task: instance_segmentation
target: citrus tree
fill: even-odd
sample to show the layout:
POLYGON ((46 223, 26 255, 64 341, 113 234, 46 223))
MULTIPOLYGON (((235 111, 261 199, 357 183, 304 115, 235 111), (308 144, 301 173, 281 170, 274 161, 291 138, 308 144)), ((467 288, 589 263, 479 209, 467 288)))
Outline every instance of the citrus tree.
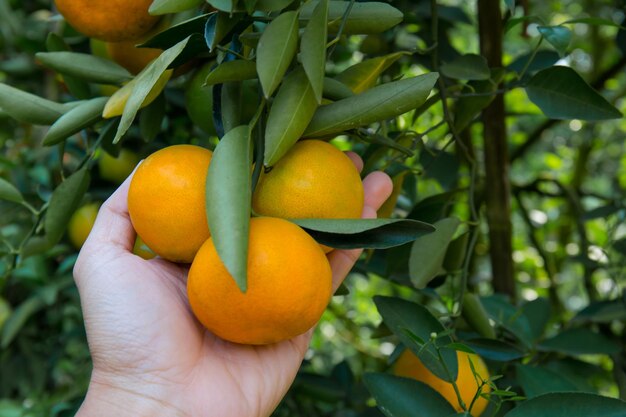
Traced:
POLYGON ((621 140, 626 46, 622 8, 610 2, 499 2, 273 0, 35 1, 0 0, 0 141, 0 207, 2 211, 0 301, 0 416, 75 415, 89 382, 90 362, 72 269, 101 204, 144 158, 129 186, 128 209, 137 237, 134 253, 144 258, 191 265, 187 287, 189 303, 200 323, 225 340, 253 345, 279 342, 302 333, 322 319, 304 364, 275 415, 392 416, 625 416, 626 378, 624 271, 626 248, 623 225, 626 166, 621 140), (388 173, 395 187, 375 219, 361 219, 364 197, 361 177, 378 170, 388 173), (350 279, 331 295, 332 278, 325 253, 365 247, 350 279))

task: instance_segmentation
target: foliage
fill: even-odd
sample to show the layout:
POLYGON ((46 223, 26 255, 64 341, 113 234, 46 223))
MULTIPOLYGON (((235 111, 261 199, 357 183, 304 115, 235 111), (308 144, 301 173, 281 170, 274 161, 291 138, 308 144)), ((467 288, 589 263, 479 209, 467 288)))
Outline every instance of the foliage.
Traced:
POLYGON ((143 157, 164 146, 186 142, 217 150, 211 168, 233 178, 230 187, 209 183, 223 197, 206 205, 212 230, 225 230, 216 249, 242 289, 246 286, 245 239, 229 230, 248 230, 250 194, 263 166, 271 168, 301 136, 321 138, 364 157, 364 174, 380 169, 393 176, 396 191, 387 205, 393 219, 373 221, 298 220, 325 245, 369 248, 324 315, 306 361, 276 415, 380 416, 453 415, 439 396, 418 383, 394 377, 386 372, 403 349, 411 349, 436 376, 453 381, 456 373, 455 350, 479 353, 490 368, 491 404, 484 416, 624 415, 626 392, 624 268, 626 264, 625 214, 626 160, 622 144, 626 55, 623 3, 600 0, 535 2, 391 0, 387 2, 268 0, 153 1, 153 14, 171 14, 172 24, 143 44, 166 51, 136 76, 90 51, 89 39, 72 29, 43 0, 0 0, 0 241, 0 416, 71 416, 80 404, 91 373, 78 296, 70 275, 77 254, 64 235, 71 214, 85 202, 103 202, 115 187, 95 168, 100 152, 117 155, 124 146, 143 157), (218 135, 213 137, 190 120, 186 107, 188 94, 211 94, 205 113, 218 135), (205 87, 192 79, 205 65, 210 65, 205 87), (110 83, 122 89, 109 100, 101 91, 110 83), (416 392, 429 400, 416 402, 416 392))

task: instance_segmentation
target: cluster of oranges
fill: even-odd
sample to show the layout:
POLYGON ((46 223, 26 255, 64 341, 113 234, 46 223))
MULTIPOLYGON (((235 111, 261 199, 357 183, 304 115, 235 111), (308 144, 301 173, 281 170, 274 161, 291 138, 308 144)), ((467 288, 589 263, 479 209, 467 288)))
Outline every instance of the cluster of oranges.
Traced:
POLYGON ((261 175, 253 196, 252 207, 257 216, 251 219, 249 239, 248 270, 248 289, 242 293, 218 256, 206 219, 205 202, 205 184, 212 153, 204 148, 190 145, 170 146, 151 155, 138 167, 131 182, 128 197, 129 214, 134 228, 146 244, 161 257, 176 262, 191 263, 187 284, 190 304, 197 318, 211 331, 224 339, 244 344, 268 344, 291 338, 305 332, 318 321, 331 296, 332 274, 323 248, 301 228, 285 219, 308 218, 359 218, 363 204, 363 188, 358 171, 350 159, 331 144, 316 140, 306 140, 297 143, 270 171, 261 175))

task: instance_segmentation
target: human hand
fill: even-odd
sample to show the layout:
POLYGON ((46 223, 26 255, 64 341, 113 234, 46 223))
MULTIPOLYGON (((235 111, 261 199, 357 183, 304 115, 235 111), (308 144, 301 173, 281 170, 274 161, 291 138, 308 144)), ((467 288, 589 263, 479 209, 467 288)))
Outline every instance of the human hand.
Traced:
MULTIPOLYGON (((127 196, 130 181, 129 177, 102 206, 92 232, 82 248, 73 273, 80 295, 89 345, 93 361, 93 370, 87 396, 77 415, 83 417, 110 416, 199 416, 226 417, 269 416, 285 394, 295 377, 308 346, 313 330, 289 340, 270 345, 250 346, 231 343, 214 336, 197 322, 188 304, 186 286, 188 267, 159 259, 144 260, 132 253, 135 235, 128 213, 127 196)), ((376 171, 364 179, 365 200, 363 218, 375 218, 377 210, 391 193, 392 185, 388 175, 376 171)), ((328 257, 333 273, 333 291, 337 289, 360 255, 361 250, 334 250, 328 257)), ((362 170, 362 162, 356 154, 348 153, 358 169, 362 170)))

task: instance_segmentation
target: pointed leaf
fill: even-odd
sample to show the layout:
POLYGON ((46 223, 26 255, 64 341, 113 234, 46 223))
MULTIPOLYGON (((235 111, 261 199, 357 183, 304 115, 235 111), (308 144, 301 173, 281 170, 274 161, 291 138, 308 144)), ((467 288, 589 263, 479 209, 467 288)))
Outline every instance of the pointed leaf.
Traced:
POLYGON ((321 0, 315 8, 307 25, 302 36, 300 54, 302 64, 313 89, 318 104, 321 103, 324 80, 326 61, 326 50, 327 36, 328 0, 321 0))
POLYGON ((434 224, 435 232, 417 239, 412 245, 409 263, 409 273, 413 284, 418 288, 423 288, 436 276, 442 272, 442 267, 445 257, 446 251, 460 223, 457 218, 446 218, 439 221, 434 224))
MULTIPOLYGON (((344 34, 374 34, 383 32, 391 28, 401 22, 404 16, 401 11, 386 3, 385 2, 354 2, 351 11, 347 18, 343 31, 344 34)), ((349 1, 330 1, 328 18, 329 24, 329 33, 336 34, 341 24, 342 19, 351 2, 349 1)), ((308 2, 302 6, 300 20, 307 21, 310 19, 319 1, 315 0, 308 2)))
POLYGON ((425 102, 438 77, 438 73, 430 73, 424 75, 388 83, 375 87, 360 94, 318 108, 311 122, 304 133, 304 137, 319 137, 328 136, 361 126, 395 117, 418 107, 425 102))
POLYGON ((465 341, 463 342, 480 356, 486 359, 503 362, 509 362, 523 357, 527 354, 516 346, 501 340, 482 338, 478 338, 465 341))
POLYGON ((502 327, 507 330, 528 348, 532 346, 532 334, 530 325, 526 316, 522 314, 519 309, 503 297, 496 295, 485 297, 481 297, 481 302, 483 306, 492 320, 502 327))
POLYGON ((242 60, 235 60, 223 62, 209 73, 204 84, 208 86, 233 81, 241 81, 256 78, 256 65, 254 61, 242 60))
POLYGON ((325 77, 323 84, 323 96, 328 99, 333 100, 339 100, 350 97, 354 95, 353 91, 346 85, 341 82, 329 77, 325 77))
POLYGON ((66 51, 59 52, 41 52, 36 54, 36 58, 46 66, 62 74, 66 74, 89 82, 105 84, 120 84, 133 78, 132 75, 124 68, 110 60, 93 55, 66 51))
POLYGON ((411 55, 407 52, 398 52, 384 56, 369 59, 356 64, 348 68, 334 78, 346 85, 356 94, 362 93, 375 85, 381 74, 400 58, 406 55, 411 55))
POLYGON ((94 124, 98 121, 102 119, 102 112, 109 98, 107 97, 99 97, 84 102, 66 113, 62 116, 50 127, 43 140, 43 146, 50 146, 61 142, 69 137, 94 124))
POLYGON ((15 88, 6 84, 0 83, 0 108, 11 117, 21 122, 39 125, 51 125, 66 112, 77 104, 65 105, 51 101, 15 88))
POLYGON ((247 291, 247 271, 249 222, 251 210, 251 173, 252 152, 250 136, 248 125, 235 127, 223 137, 215 149, 207 175, 206 188, 206 207, 208 223, 216 249, 222 261, 242 292, 247 291))
POLYGON ((70 176, 55 189, 51 197, 44 221, 44 227, 48 241, 52 244, 56 244, 60 240, 64 233, 71 216, 78 207, 88 187, 90 180, 89 172, 85 167, 70 176))
POLYGON ((143 47, 154 48, 166 50, 172 47, 181 41, 193 35, 202 34, 204 33, 206 23, 208 19, 218 14, 214 12, 201 15, 187 20, 177 24, 155 35, 139 46, 143 47))
POLYGON ((580 77, 578 73, 569 67, 555 66, 539 72, 531 78, 526 88, 529 99, 539 107, 548 118, 559 119, 604 120, 623 117, 621 112, 613 106, 603 97, 580 77))
POLYGON ((534 340, 540 339, 551 317, 551 302, 546 298, 537 298, 537 299, 524 303, 521 307, 521 311, 527 318, 530 326, 531 334, 534 340))
POLYGON ((274 165, 300 138, 313 116, 317 107, 315 95, 304 70, 300 66, 286 77, 275 98, 268 116, 265 137, 264 165, 269 167, 274 165))
POLYGON ((626 413, 626 402, 617 399, 605 397, 599 395, 586 393, 551 393, 534 398, 519 404, 513 409, 504 415, 507 417, 623 417, 626 413))
POLYGON ((600 354, 606 354, 608 355, 618 353, 621 349, 618 342, 604 335, 585 328, 571 328, 563 331, 539 344, 538 349, 542 351, 563 353, 569 355, 600 354))
POLYGON ((242 124, 242 104, 243 106, 241 89, 242 87, 240 82, 230 82, 221 85, 221 90, 220 109, 222 126, 224 134, 229 132, 229 131, 242 124))
POLYGON ((19 190, 12 184, 3 178, 0 177, 0 200, 4 200, 13 202, 20 203, 24 201, 23 197, 19 190))
POLYGON ((214 48, 222 41, 241 19, 240 15, 231 16, 225 13, 213 13, 208 18, 204 27, 204 36, 205 42, 210 51, 213 52, 214 48))
POLYGON ((515 365, 517 379, 522 387, 525 396, 530 399, 545 394, 556 392, 574 392, 579 391, 575 384, 559 374, 549 369, 538 366, 523 365, 519 363, 515 365))
MULTIPOLYGON (((441 334, 445 330, 442 324, 423 306, 398 298, 375 296, 374 300, 379 312, 383 318, 384 322, 406 347, 410 349, 430 371, 438 377, 446 381, 456 381, 458 367, 456 351, 444 347, 440 347, 440 352, 450 374, 446 370, 440 360, 436 350, 432 343, 425 344, 418 344, 410 334, 414 335, 424 341, 430 341, 432 333, 441 334)), ((441 336, 436 340, 437 346, 446 346, 452 343, 450 336, 441 336)))
MULTIPOLYGON (((79 99, 87 99, 91 97, 91 91, 88 83, 80 79, 67 75, 63 75, 63 81, 66 85, 70 93, 79 99)), ((46 38, 46 47, 49 53, 50 52, 72 51, 66 43, 62 37, 52 31, 46 38)))
POLYGON ((140 114, 140 126, 141 138, 146 142, 150 142, 155 139, 158 134, 160 133, 162 125, 166 112, 166 102, 164 94, 160 94, 154 102, 144 108, 140 114))
POLYGON ((380 373, 368 373, 363 376, 365 384, 376 400, 377 405, 386 416, 391 417, 413 417, 417 416, 434 417, 448 417, 454 413, 454 409, 449 402, 430 386, 416 380, 380 373))
POLYGON ((428 233, 432 233, 435 229, 429 224, 412 220, 400 219, 289 219, 303 228, 320 243, 335 248, 373 248, 382 249, 402 245, 428 233))
POLYGON ((558 51, 561 56, 563 56, 567 50, 572 38, 572 33, 570 29, 566 27, 562 26, 538 26, 537 29, 544 38, 548 42, 558 51))
POLYGON ((468 80, 488 80, 491 74, 486 59, 480 55, 472 54, 466 54, 460 56, 449 62, 447 62, 441 65, 440 70, 444 76, 455 79, 468 80))
POLYGON ((280 15, 267 25, 259 41, 257 49, 257 70, 265 97, 269 98, 280 83, 283 76, 287 70, 296 53, 298 41, 298 27, 297 12, 293 11, 289 11, 280 15))
POLYGON ((157 83, 169 66, 183 50, 190 38, 186 38, 175 46, 165 51, 157 58, 148 65, 134 80, 136 83, 129 98, 124 107, 121 121, 115 136, 114 143, 119 141, 130 127, 138 111, 153 88, 157 83))
POLYGON ((172 13, 176 13, 195 8, 205 2, 202 0, 154 0, 148 10, 149 14, 154 15, 162 15, 172 13))
POLYGON ((490 104, 495 99, 496 95, 497 85, 501 82, 505 72, 501 70, 494 70, 491 74, 492 78, 484 81, 472 81, 464 88, 462 92, 482 94, 486 94, 485 96, 462 96, 456 103, 454 115, 454 123, 455 127, 459 132, 465 129, 480 112, 490 104), (492 96, 485 93, 493 93, 492 96))

